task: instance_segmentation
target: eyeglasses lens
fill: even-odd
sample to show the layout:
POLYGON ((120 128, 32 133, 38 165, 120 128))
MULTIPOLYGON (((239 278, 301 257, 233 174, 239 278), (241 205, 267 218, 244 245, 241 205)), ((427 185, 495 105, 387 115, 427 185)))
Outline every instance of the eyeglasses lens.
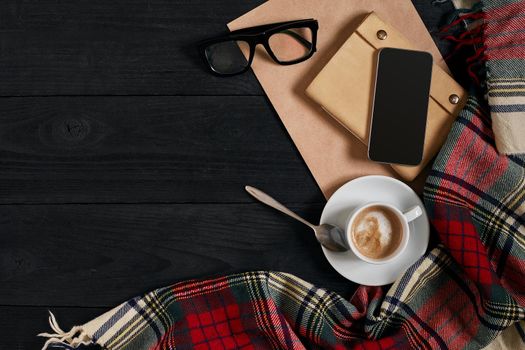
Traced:
POLYGON ((250 47, 248 43, 244 41, 231 40, 212 44, 205 49, 206 58, 211 68, 216 72, 220 74, 234 74, 243 71, 248 65, 247 57, 249 57, 250 47))
POLYGON ((291 28, 272 34, 269 39, 268 42, 271 49, 274 54, 279 61, 284 63, 298 60, 307 56, 311 53, 313 46, 313 34, 311 28, 291 28))

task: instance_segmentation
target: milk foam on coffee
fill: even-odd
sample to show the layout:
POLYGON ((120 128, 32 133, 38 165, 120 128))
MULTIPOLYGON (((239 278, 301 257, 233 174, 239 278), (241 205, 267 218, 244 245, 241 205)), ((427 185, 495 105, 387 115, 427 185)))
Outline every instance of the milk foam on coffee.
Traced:
POLYGON ((351 233, 353 242, 358 251, 367 257, 374 259, 379 259, 387 257, 395 251, 401 242, 402 232, 402 226, 396 214, 386 207, 376 206, 365 209, 357 215, 353 222, 351 229, 351 233))

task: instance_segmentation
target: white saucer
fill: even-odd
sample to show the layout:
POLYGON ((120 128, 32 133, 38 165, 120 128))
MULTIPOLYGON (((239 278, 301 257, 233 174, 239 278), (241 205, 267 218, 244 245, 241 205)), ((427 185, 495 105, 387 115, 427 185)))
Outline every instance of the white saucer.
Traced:
POLYGON ((358 206, 371 202, 380 201, 389 203, 397 207, 402 211, 407 210, 416 205, 422 206, 423 214, 409 224, 410 228, 410 237, 407 247, 404 252, 389 263, 379 265, 367 263, 357 258, 351 251, 343 252, 335 252, 322 248, 327 259, 334 269, 344 277, 356 283, 372 286, 378 286, 392 283, 411 265, 425 253, 429 239, 429 228, 428 217, 422 202, 414 191, 407 185, 393 178, 382 176, 366 176, 348 182, 336 191, 328 201, 322 213, 320 224, 328 223, 344 228, 349 213, 358 206))

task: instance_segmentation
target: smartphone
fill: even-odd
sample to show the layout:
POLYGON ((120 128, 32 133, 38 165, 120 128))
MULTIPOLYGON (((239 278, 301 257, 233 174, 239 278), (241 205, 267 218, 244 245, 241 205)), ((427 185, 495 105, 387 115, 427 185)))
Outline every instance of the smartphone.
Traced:
POLYGON ((428 107, 433 61, 431 54, 421 51, 416 51, 392 48, 383 48, 378 51, 374 98, 372 106, 368 151, 369 159, 378 162, 418 166, 422 159, 428 107))

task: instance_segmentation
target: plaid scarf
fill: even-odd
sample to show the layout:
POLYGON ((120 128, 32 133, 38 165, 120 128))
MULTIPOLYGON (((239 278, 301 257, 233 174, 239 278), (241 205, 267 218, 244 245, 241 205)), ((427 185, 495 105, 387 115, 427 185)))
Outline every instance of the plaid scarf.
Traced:
MULTIPOLYGON (((349 300, 327 290, 316 287, 289 274, 276 272, 252 272, 204 281, 190 281, 159 289, 128 301, 88 323, 66 332, 62 331, 51 314, 50 323, 55 333, 41 335, 49 338, 45 346, 71 349, 95 343, 109 350, 166 349, 400 349, 408 348, 439 349, 479 349, 491 343, 502 331, 511 325, 521 337, 516 346, 525 346, 525 333, 522 327, 525 316, 525 285, 522 279, 525 273, 525 156, 506 156, 497 152, 490 113, 492 108, 472 96, 454 124, 447 140, 435 162, 425 187, 424 199, 432 224, 442 242, 416 262, 385 293, 382 288, 361 286, 349 300)), ((489 10, 498 13, 499 9, 516 8, 516 1, 493 0, 489 10)))
POLYGON ((449 36, 448 38, 459 43, 459 46, 474 44, 476 48, 475 54, 467 60, 469 72, 473 78, 477 80, 474 70, 482 69, 486 76, 486 86, 496 146, 500 153, 509 154, 525 154, 525 67, 524 63, 525 55, 525 3, 521 0, 501 0, 483 1, 474 5, 472 0, 453 0, 456 7, 460 9, 457 13, 465 13, 456 21, 464 21, 467 31, 457 36, 449 36))
POLYGON ((497 149, 501 152, 507 154, 525 153, 525 66, 522 62, 525 58, 525 3, 521 1, 492 1, 484 3, 484 10, 485 18, 483 26, 483 35, 482 40, 484 44, 481 49, 484 53, 481 60, 486 61, 488 95, 497 149))

